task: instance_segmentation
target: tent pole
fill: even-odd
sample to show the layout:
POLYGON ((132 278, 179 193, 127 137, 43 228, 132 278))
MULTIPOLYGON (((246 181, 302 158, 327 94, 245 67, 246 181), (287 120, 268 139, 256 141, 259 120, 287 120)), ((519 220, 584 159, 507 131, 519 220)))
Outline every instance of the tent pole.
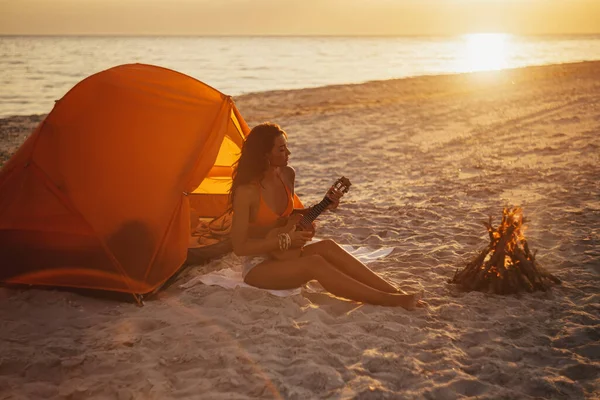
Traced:
POLYGON ((134 293, 132 293, 132 295, 134 298, 136 302, 139 307, 143 307, 144 305, 143 299, 143 295, 134 293))

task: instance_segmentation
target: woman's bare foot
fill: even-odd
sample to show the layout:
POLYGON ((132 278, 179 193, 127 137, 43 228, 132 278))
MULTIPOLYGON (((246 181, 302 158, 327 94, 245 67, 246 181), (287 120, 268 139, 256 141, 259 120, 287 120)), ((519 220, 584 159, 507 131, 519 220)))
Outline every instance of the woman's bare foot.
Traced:
POLYGON ((399 302, 398 306, 399 305, 408 310, 413 310, 418 307, 419 308, 425 308, 429 306, 427 302, 423 301, 422 299, 424 295, 424 291, 417 292, 409 295, 408 293, 398 288, 397 291, 400 294, 404 295, 404 301, 399 302))
POLYGON ((420 292, 409 294, 405 293, 397 296, 398 300, 394 305, 402 307, 409 311, 413 310, 417 307, 423 307, 423 303, 427 304, 421 300, 425 292, 421 291, 420 292))

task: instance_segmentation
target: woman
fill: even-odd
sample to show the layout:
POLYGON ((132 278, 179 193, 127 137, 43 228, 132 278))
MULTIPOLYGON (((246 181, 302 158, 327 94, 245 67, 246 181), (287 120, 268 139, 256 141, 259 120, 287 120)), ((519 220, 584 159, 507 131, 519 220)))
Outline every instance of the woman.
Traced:
MULTIPOLYGON (((265 237, 268 232, 275 227, 280 219, 307 212, 308 209, 294 210, 293 203, 295 172, 288 164, 289 151, 287 147, 287 135, 277 124, 265 123, 254 127, 244 143, 241 155, 235 167, 230 195, 233 212, 231 238, 235 255, 244 256, 243 275, 245 283, 260 288, 274 290, 297 288, 311 280, 317 280, 323 287, 334 295, 356 301, 379 305, 400 306, 410 310, 421 303, 419 294, 406 294, 383 279, 331 240, 323 240, 310 245, 314 232, 298 231, 291 226, 289 232, 275 237, 265 237), (301 256, 283 261, 269 257, 269 253, 289 248, 302 248, 301 256)), ((336 208, 342 194, 332 188, 327 195, 333 201, 329 208, 336 208)))

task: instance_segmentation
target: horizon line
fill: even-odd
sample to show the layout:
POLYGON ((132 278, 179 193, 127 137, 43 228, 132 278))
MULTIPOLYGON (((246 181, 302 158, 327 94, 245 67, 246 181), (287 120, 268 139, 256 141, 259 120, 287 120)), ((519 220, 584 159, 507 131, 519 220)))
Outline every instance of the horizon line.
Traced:
POLYGON ((520 37, 535 36, 600 36, 600 31, 595 33, 516 33, 497 31, 472 31, 474 32, 453 33, 441 34, 443 33, 429 34, 182 34, 178 33, 170 34, 146 33, 58 33, 47 34, 33 33, 0 33, 0 37, 217 37, 239 37, 278 38, 318 37, 345 38, 357 38, 372 37, 389 38, 412 37, 456 37, 481 34, 515 36, 520 37))

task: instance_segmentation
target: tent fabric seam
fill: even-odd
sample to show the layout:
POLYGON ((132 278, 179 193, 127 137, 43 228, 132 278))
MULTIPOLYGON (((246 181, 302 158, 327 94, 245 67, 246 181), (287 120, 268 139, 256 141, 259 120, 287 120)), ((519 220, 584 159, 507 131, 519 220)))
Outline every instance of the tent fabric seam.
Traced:
POLYGON ((124 276, 126 285, 132 291, 131 279, 125 272, 121 265, 98 234, 91 225, 79 211, 58 189, 54 184, 46 175, 42 169, 38 166, 36 162, 32 160, 29 167, 33 167, 34 175, 39 179, 43 180, 42 182, 67 209, 78 216, 91 231, 99 242, 100 242, 101 246, 118 272, 124 276))
MULTIPOLYGON (((219 119, 219 118, 222 114, 223 108, 224 107, 228 105, 231 106, 233 102, 229 101, 224 101, 222 104, 220 109, 215 118, 212 122, 210 126, 210 132, 214 128, 219 119)), ((200 160, 200 157, 198 157, 191 170, 191 171, 195 171, 197 167, 200 160)), ((191 180, 191 176, 186 183, 186 188, 188 188, 190 184, 189 180, 191 180)), ((215 162, 218 155, 218 152, 215 156, 215 162)), ((191 192, 197 188, 196 186, 191 192)), ((197 185, 200 186, 201 182, 197 185)), ((213 164, 214 166, 214 161, 213 164)))
MULTIPOLYGON (((168 237, 172 225, 176 215, 181 211, 182 203, 182 198, 180 197, 178 204, 175 208, 172 214, 168 225, 155 252, 153 254, 145 274, 144 277, 144 282, 150 273, 153 268, 155 259, 165 245, 166 238, 168 237)), ((222 103, 221 107, 219 111, 210 125, 209 131, 212 131, 222 115, 223 108, 231 103, 225 99, 222 103)), ((189 174, 193 173, 196 169, 198 165, 199 161, 201 157, 198 156, 192 168, 190 169, 189 174)), ((185 187, 187 188, 189 185, 189 179, 185 187)))

